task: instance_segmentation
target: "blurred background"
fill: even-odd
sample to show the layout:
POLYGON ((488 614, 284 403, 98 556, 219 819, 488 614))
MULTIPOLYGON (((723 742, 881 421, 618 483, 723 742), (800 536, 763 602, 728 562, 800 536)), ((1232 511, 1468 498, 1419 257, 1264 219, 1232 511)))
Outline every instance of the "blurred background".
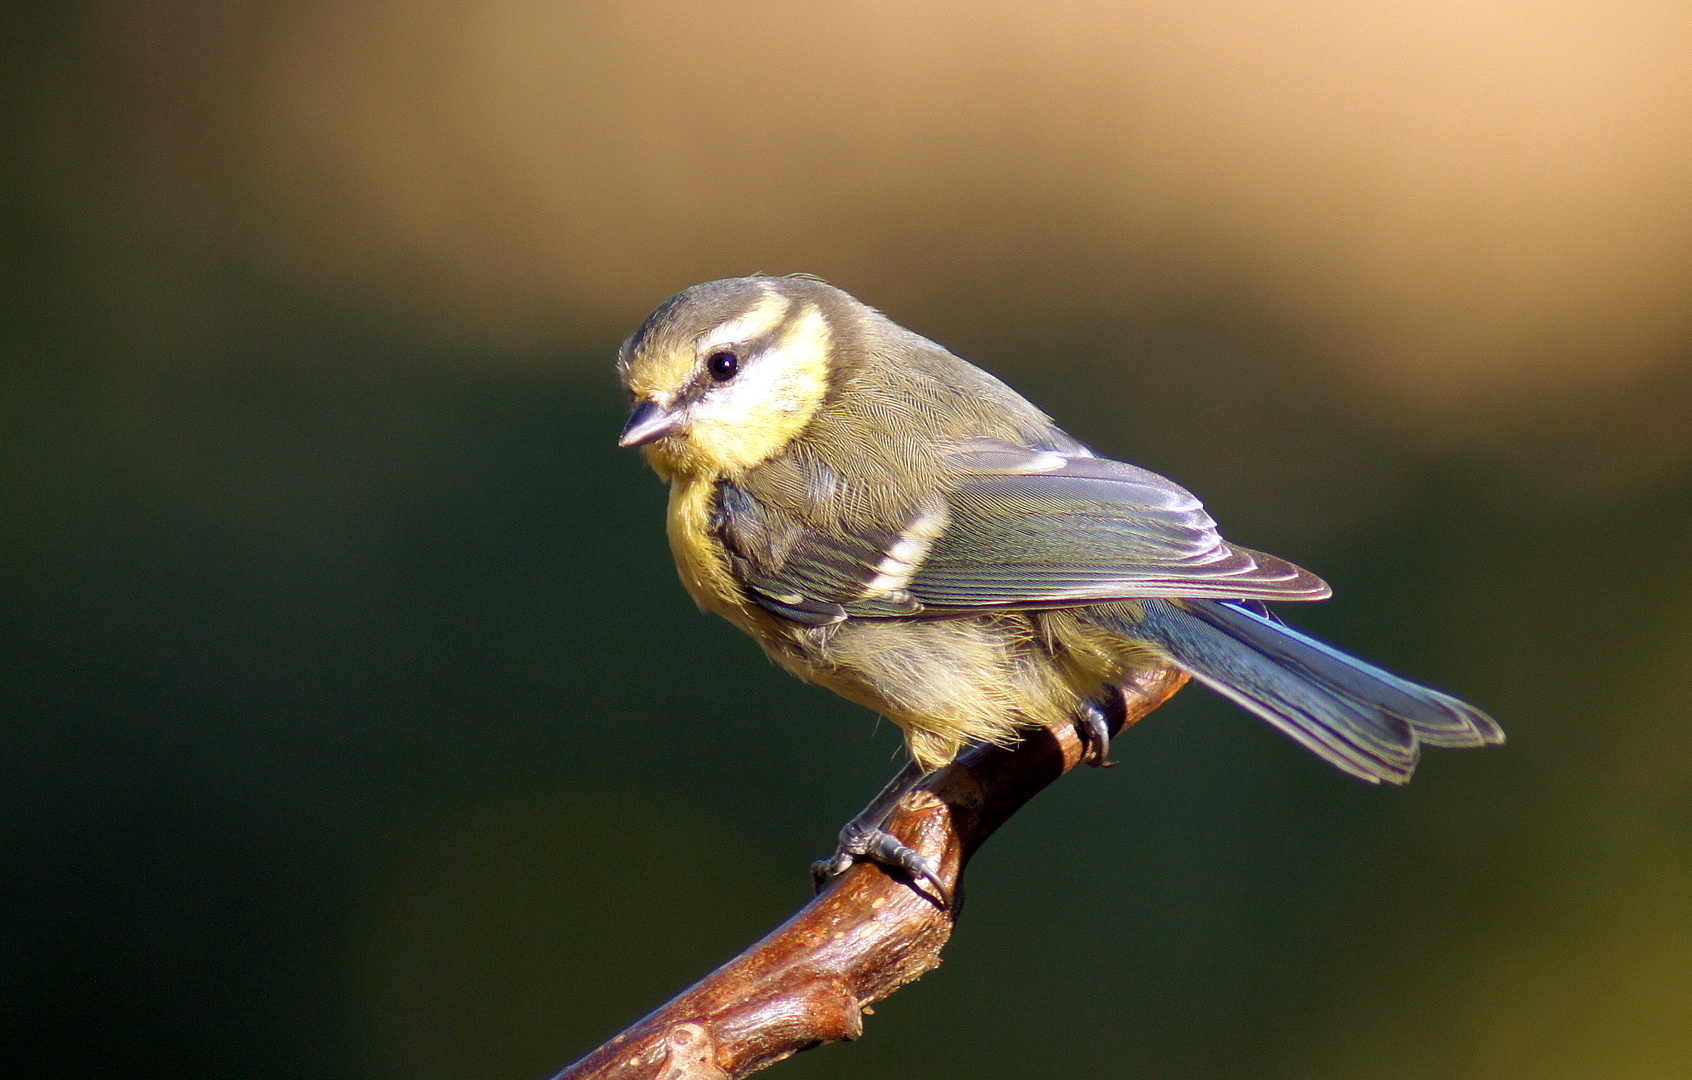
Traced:
POLYGON ((0 424, 0 1064, 17 1079, 541 1080, 732 954, 806 899, 808 863, 897 765, 896 731, 767 665, 750 642, 685 599, 662 540, 663 487, 614 441, 623 417, 610 366, 617 343, 664 297, 699 280, 757 272, 820 274, 1010 380, 1098 449, 1168 473, 1203 496, 1235 540, 1291 557, 1328 577, 1339 598, 1288 613, 1299 626, 1493 711, 1512 736, 1503 750, 1430 753, 1408 790, 1367 789, 1198 688, 1120 741, 1115 770, 1065 778, 995 837, 971 871, 971 903, 943 967, 878 1008, 861 1044, 821 1048, 775 1067, 781 1076, 1652 1080, 1692 1074, 1692 6, 1673 0, 1288 0, 739 0, 13 0, 0 11, 0 160, 4 160, 0 424))

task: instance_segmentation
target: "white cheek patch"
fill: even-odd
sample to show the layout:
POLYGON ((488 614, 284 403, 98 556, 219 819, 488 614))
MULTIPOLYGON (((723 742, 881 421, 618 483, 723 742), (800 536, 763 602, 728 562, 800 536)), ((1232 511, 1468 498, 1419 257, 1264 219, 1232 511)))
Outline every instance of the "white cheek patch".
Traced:
POLYGON ((799 404, 788 390, 779 350, 769 350, 744 367, 734 380, 702 395, 691 411, 694 421, 741 422, 762 414, 781 414, 794 411, 799 404))
POLYGON ((811 412, 821 401, 826 386, 830 331, 819 309, 807 306, 793 321, 778 343, 753 356, 732 381, 706 392, 691 411, 695 421, 736 423, 740 424, 766 422, 794 414, 811 412))

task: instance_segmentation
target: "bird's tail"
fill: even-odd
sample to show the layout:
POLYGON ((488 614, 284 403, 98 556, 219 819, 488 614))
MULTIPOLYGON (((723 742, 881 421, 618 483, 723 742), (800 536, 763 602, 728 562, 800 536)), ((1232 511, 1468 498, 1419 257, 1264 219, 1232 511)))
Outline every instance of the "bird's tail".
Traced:
POLYGON ((1421 744, 1466 748, 1503 742, 1504 732, 1489 716, 1455 698, 1409 682, 1315 640, 1237 602, 1202 600, 1143 600, 1143 618, 1121 629, 1132 636, 1152 640, 1192 676, 1270 722, 1340 769, 1371 782, 1405 783, 1414 769, 1421 744))

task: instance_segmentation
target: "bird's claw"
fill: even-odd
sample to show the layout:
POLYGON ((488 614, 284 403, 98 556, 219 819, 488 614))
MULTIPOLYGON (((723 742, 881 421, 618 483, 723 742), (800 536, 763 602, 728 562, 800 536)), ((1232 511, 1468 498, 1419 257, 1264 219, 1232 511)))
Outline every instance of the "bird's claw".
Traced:
POLYGON ((1095 703, 1088 703, 1078 713, 1075 720, 1077 732, 1083 746, 1083 760, 1089 765, 1096 768, 1113 768, 1115 763, 1108 758, 1111 742, 1110 721, 1103 708, 1095 703))
POLYGON ((950 907, 952 900, 951 890, 942 877, 935 862, 902 842, 884 829, 854 820, 842 828, 839 845, 834 855, 813 864, 812 873, 816 888, 819 892, 831 879, 843 873, 859 860, 869 861, 896 871, 927 888, 943 907, 950 907))

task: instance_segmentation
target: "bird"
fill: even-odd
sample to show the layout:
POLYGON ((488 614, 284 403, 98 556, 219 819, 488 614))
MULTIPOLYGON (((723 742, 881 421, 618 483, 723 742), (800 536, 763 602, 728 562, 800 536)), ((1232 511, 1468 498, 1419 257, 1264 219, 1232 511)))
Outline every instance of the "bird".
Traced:
POLYGON ((813 868, 819 884, 866 858, 944 892, 937 868, 883 828, 903 795, 970 746, 1009 744, 1031 727, 1074 723, 1096 764, 1109 752, 1109 710, 1125 684, 1151 670, 1178 669, 1268 722, 1344 772, 1370 783, 1407 783, 1423 746, 1476 747, 1503 742, 1501 726, 1471 705, 1357 659, 1284 624, 1266 604, 1327 599, 1329 585, 1292 562, 1226 542, 1197 497, 1156 473, 1095 453, 999 379, 817 277, 802 275, 728 278, 689 287, 660 305, 619 349, 617 368, 632 408, 619 445, 638 448, 669 489, 666 530, 681 580, 698 605, 748 633, 783 669, 883 715, 903 729, 909 763, 842 831, 836 853, 813 868))

